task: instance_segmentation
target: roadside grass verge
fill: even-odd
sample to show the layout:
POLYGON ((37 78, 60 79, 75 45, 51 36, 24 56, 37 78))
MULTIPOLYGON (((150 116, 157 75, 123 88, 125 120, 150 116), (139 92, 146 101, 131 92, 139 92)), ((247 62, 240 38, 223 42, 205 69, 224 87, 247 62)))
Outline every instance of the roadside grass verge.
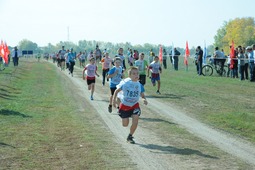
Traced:
POLYGON ((41 63, 30 61, 24 63, 25 59, 20 61, 20 66, 17 68, 10 66, 0 73, 0 161, 1 169, 126 169, 134 166, 133 164, 124 159, 126 155, 121 151, 122 149, 117 143, 113 141, 111 133, 107 131, 101 119, 95 114, 95 110, 84 100, 85 109, 77 104, 80 98, 73 96, 71 88, 72 84, 64 79, 55 66, 42 62, 41 63))
POLYGON ((180 60, 180 71, 173 71, 171 64, 168 69, 163 71, 161 75, 161 95, 156 95, 156 87, 153 87, 149 79, 147 79, 147 84, 145 85, 147 97, 154 97, 159 99, 163 102, 184 111, 188 114, 210 125, 222 130, 242 136, 255 143, 255 111, 255 103, 254 105, 255 97, 254 92, 255 84, 248 81, 241 81, 238 79, 224 77, 220 77, 216 75, 210 77, 200 76, 196 76, 195 66, 191 65, 188 72, 186 72, 183 65, 180 60))

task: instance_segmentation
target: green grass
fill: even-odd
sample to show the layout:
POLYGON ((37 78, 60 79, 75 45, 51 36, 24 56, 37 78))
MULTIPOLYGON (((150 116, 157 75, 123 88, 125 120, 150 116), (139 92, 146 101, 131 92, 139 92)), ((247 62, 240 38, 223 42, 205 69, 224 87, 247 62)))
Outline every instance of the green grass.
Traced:
POLYGON ((254 92, 255 84, 248 81, 240 81, 239 79, 235 79, 214 75, 210 77, 200 76, 196 75, 195 65, 190 62, 189 71, 185 71, 182 61, 180 61, 180 67, 179 71, 174 71, 171 65, 169 65, 167 70, 163 70, 161 77, 161 91, 162 95, 155 95, 156 87, 153 87, 148 79, 145 87, 147 96, 159 98, 162 102, 174 104, 179 109, 184 111, 188 114, 199 119, 204 122, 222 130, 242 136, 255 143, 255 111, 255 103, 254 105, 255 97, 254 92))
MULTIPOLYGON (((74 89, 70 88, 72 84, 59 74, 59 69, 49 63, 27 62, 23 60, 18 68, 11 66, 0 73, 0 164, 2 169, 122 169, 136 167, 133 164, 124 160, 126 156, 121 150, 120 146, 112 141, 110 132, 104 128, 101 118, 94 114, 95 110, 88 103, 84 102, 86 109, 82 110, 78 104, 84 98, 74 97, 70 100, 74 89)), ((168 65, 168 69, 163 71, 161 78, 162 85, 161 90, 161 95, 156 94, 156 87, 152 86, 148 79, 145 87, 147 98, 153 97, 158 99, 165 103, 173 104, 175 108, 185 111, 187 114, 215 127, 246 138, 255 143, 255 125, 254 106, 255 96, 253 95, 255 84, 247 81, 241 82, 237 79, 232 79, 215 75, 210 77, 197 76, 193 65, 191 64, 187 73, 180 61, 180 71, 173 71, 172 67, 168 65)), ((171 137, 178 136, 184 133, 185 129, 180 129, 177 125, 167 122, 162 118, 162 123, 153 123, 153 126, 166 134, 170 131, 171 137)), ((191 141, 195 141, 194 137, 190 137, 191 141)), ((98 73, 102 73, 99 69, 98 73)))
MULTIPOLYGON (((184 111, 191 116, 196 118, 214 127, 246 138, 255 144, 255 104, 254 105, 255 98, 254 91, 255 87, 255 83, 247 80, 243 81, 236 79, 218 76, 215 72, 212 76, 197 76, 195 64, 189 58, 189 67, 187 72, 183 63, 183 58, 181 58, 179 62, 179 70, 175 71, 168 59, 168 68, 162 70, 161 79, 161 95, 156 95, 157 85, 154 88, 147 77, 145 88, 146 92, 145 93, 147 97, 157 98, 158 99, 165 103, 171 103, 178 109, 184 111)), ((100 64, 98 73, 102 73, 100 64)), ((126 62, 127 69, 129 67, 126 62)), ((127 77, 127 72, 125 76, 127 77)))
POLYGON ((119 145, 113 142, 111 138, 111 133, 106 131, 102 125, 102 120, 95 115, 95 110, 87 104, 86 110, 81 110, 77 104, 80 98, 76 97, 69 99, 73 92, 69 89, 72 85, 61 76, 56 69, 56 67, 47 63, 27 62, 21 62, 19 68, 8 67, 5 71, 0 73, 0 135, 0 169, 96 169, 118 169, 123 168, 127 165, 133 167, 126 161, 119 145))

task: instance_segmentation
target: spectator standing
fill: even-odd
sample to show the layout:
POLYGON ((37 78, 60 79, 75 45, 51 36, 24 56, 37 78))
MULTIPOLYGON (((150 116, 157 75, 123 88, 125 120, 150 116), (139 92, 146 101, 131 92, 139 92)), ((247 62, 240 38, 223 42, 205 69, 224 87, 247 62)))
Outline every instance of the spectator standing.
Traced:
POLYGON ((253 47, 249 46, 246 48, 247 50, 249 62, 250 74, 250 81, 253 82, 255 81, 254 76, 254 57, 253 53, 252 48, 253 47))
POLYGON ((165 49, 163 49, 163 65, 164 69, 167 69, 167 53, 165 49))
POLYGON ((238 64, 240 76, 240 79, 241 81, 244 80, 244 66, 245 64, 244 59, 245 57, 241 46, 240 48, 239 46, 238 51, 238 64))
POLYGON ((245 57, 244 58, 244 63, 245 63, 244 67, 244 71, 245 79, 248 80, 249 79, 248 70, 249 65, 248 56, 247 52, 245 47, 243 47, 243 52, 245 57))
POLYGON ((19 59, 20 53, 20 52, 17 47, 16 45, 12 51, 12 57, 14 66, 18 66, 19 59))
POLYGON ((203 56, 203 51, 199 45, 196 49, 197 53, 197 62, 196 60, 197 68, 197 73, 199 76, 202 75, 202 70, 203 56))

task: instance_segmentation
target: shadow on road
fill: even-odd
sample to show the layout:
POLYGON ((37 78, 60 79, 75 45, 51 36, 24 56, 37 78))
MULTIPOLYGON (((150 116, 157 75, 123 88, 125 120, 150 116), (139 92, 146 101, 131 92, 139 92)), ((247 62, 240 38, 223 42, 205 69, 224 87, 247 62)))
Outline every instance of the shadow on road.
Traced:
POLYGON ((150 122, 162 122, 173 125, 176 125, 176 123, 170 122, 162 119, 156 118, 140 118, 138 119, 143 121, 150 122))
POLYGON ((28 116, 22 113, 15 111, 3 109, 1 110, 0 111, 0 115, 13 116, 20 116, 24 118, 31 118, 31 116, 28 116))
POLYGON ((154 150, 156 151, 160 151, 160 153, 167 154, 172 154, 189 155, 194 155, 194 154, 202 157, 214 159, 220 159, 217 157, 213 156, 205 154, 204 154, 201 152, 200 151, 187 148, 178 148, 171 146, 163 146, 152 144, 145 145, 143 144, 136 144, 139 145, 141 147, 148 149, 154 150))
POLYGON ((6 147, 17 148, 13 146, 2 142, 0 142, 0 147, 6 147))
POLYGON ((178 95, 166 93, 162 93, 161 95, 155 95, 157 94, 153 95, 148 95, 145 97, 150 98, 165 98, 178 99, 179 100, 184 98, 185 97, 187 96, 183 95, 178 95))

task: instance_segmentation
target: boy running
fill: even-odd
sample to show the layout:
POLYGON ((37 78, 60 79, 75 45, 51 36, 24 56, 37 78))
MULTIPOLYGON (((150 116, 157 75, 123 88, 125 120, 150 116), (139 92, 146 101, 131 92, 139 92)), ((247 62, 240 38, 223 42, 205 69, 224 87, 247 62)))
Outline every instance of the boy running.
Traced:
POLYGON ((119 108, 119 114, 122 119, 122 126, 127 127, 129 123, 129 117, 132 117, 132 124, 130 128, 130 132, 127 138, 127 142, 132 143, 130 144, 135 144, 135 142, 133 139, 133 135, 136 129, 138 124, 138 120, 141 113, 141 111, 139 105, 139 97, 141 96, 143 99, 144 104, 147 105, 147 101, 144 94, 144 88, 139 81, 139 75, 137 67, 131 67, 128 72, 129 78, 126 79, 122 81, 118 84, 113 97, 113 104, 115 108, 117 103, 116 99, 119 92, 122 90, 123 94, 121 98, 121 102, 119 108))
POLYGON ((114 65, 110 70, 108 73, 107 79, 108 78, 110 78, 110 89, 111 93, 110 100, 108 108, 108 110, 111 114, 112 110, 112 103, 113 95, 116 89, 116 86, 121 82, 123 75, 124 77, 123 72, 123 70, 121 66, 120 67, 122 60, 118 57, 116 57, 114 61, 114 65))
POLYGON ((139 79, 140 83, 144 86, 146 82, 146 71, 148 68, 148 64, 146 60, 144 60, 144 53, 140 53, 139 56, 139 60, 136 60, 135 62, 135 66, 138 67, 139 73, 139 79))
POLYGON ((156 84, 156 80, 158 84, 158 89, 156 93, 159 94, 161 94, 159 90, 160 90, 160 75, 162 72, 162 70, 159 62, 159 58, 160 57, 156 56, 154 57, 154 61, 151 63, 150 64, 147 70, 148 70, 147 73, 148 78, 149 76, 149 72, 151 72, 151 81, 154 87, 156 84))
POLYGON ((64 70, 65 61, 65 57, 66 51, 64 48, 66 47, 62 46, 62 49, 58 51, 60 52, 57 54, 59 54, 60 62, 61 71, 64 70))
POLYGON ((96 74, 99 78, 99 75, 97 73, 97 66, 95 64, 95 58, 93 57, 89 59, 90 63, 86 65, 83 71, 83 80, 85 80, 85 70, 87 75, 86 76, 88 88, 88 90, 91 90, 91 95, 90 99, 93 100, 93 95, 95 88, 95 78, 96 80, 95 76, 96 74))

